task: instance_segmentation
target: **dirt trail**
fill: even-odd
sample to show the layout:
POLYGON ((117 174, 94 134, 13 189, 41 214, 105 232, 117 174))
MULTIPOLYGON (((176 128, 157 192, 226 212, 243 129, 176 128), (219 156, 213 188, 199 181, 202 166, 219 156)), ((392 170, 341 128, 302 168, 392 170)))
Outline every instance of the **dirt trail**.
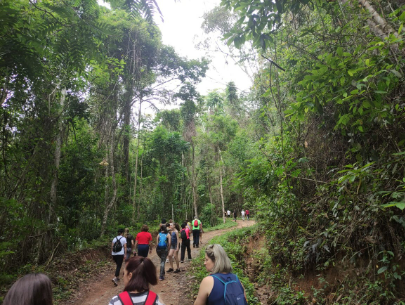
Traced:
MULTIPOLYGON (((99 274, 99 277, 92 279, 81 285, 77 292, 75 292, 73 297, 68 301, 63 302, 62 305, 97 305, 107 305, 112 297, 123 291, 124 286, 122 279, 118 286, 114 287, 112 280, 115 268, 115 264, 112 260, 108 267, 99 274)), ((188 289, 190 279, 186 275, 186 270, 190 267, 190 262, 186 262, 180 265, 181 272, 176 274, 166 272, 166 276, 164 281, 159 281, 158 285, 152 287, 152 290, 157 293, 165 305, 192 304, 194 300, 188 300, 184 299, 184 291, 188 289)), ((202 237, 203 244, 198 248, 191 248, 193 258, 198 256, 201 249, 214 237, 225 233, 236 228, 240 228, 250 226, 255 223, 253 220, 247 221, 238 220, 238 226, 232 228, 204 233, 202 237)), ((160 265, 160 259, 154 250, 152 254, 148 256, 154 263, 159 275, 160 265)), ((167 262, 166 270, 170 267, 167 262)), ((120 270, 122 275, 124 267, 120 270)))

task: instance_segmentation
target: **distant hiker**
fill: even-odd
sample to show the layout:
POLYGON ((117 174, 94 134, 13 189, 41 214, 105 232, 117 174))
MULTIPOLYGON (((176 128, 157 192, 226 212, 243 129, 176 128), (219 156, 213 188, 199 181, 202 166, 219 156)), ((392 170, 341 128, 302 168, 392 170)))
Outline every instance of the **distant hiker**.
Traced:
POLYGON ((193 248, 198 248, 199 246, 199 240, 200 232, 200 228, 202 228, 201 221, 195 216, 193 221, 192 222, 193 241, 193 248))
POLYGON ((168 272, 172 272, 176 273, 180 272, 180 268, 178 256, 179 246, 179 232, 180 228, 178 224, 174 222, 172 232, 170 233, 171 237, 171 244, 169 252, 169 258, 170 268, 166 271, 168 272), (177 268, 175 271, 173 268, 173 259, 175 260, 177 268))
POLYGON ((166 228, 166 225, 162 225, 159 233, 157 237, 157 245, 156 249, 157 253, 161 260, 160 265, 160 275, 159 280, 164 280, 165 270, 165 264, 168 252, 168 246, 170 249, 171 243, 171 239, 166 228))
POLYGON ((132 252, 135 252, 134 241, 133 235, 129 234, 129 229, 125 227, 124 236, 126 238, 127 244, 127 250, 125 258, 125 260, 128 260, 130 257, 132 252))
POLYGON ((53 305, 52 288, 52 284, 49 278, 45 274, 39 273, 31 273, 33 274, 28 274, 21 278, 16 281, 9 290, 6 295, 3 301, 2 305, 29 305, 34 304, 49 305, 53 305))
POLYGON ((234 210, 233 215, 235 223, 236 222, 237 214, 236 210, 234 210))
POLYGON ((173 230, 174 226, 174 223, 172 219, 169 219, 169 222, 170 228, 168 228, 169 231, 173 230))
POLYGON ((115 277, 112 280, 112 281, 116 287, 117 286, 120 279, 119 277, 122 264, 127 252, 127 243, 126 238, 122 235, 124 231, 123 229, 118 229, 118 236, 115 237, 112 241, 112 247, 111 245, 112 255, 116 265, 115 277))
POLYGON ((241 214, 242 219, 244 222, 245 216, 245 211, 243 210, 242 209, 241 214))
POLYGON ((166 225, 166 219, 163 218, 161 221, 160 225, 159 226, 159 232, 160 230, 162 225, 166 225))
POLYGON ((247 220, 249 220, 249 212, 248 208, 245 212, 246 214, 247 220))
POLYGON ((222 247, 218 244, 212 244, 207 247, 205 251, 205 257, 204 264, 207 271, 211 274, 202 280, 196 300, 194 305, 202 305, 209 304, 207 305, 240 304, 247 304, 246 294, 243 286, 236 275, 232 273, 232 268, 230 260, 222 247))
POLYGON ((185 250, 187 249, 188 259, 191 260, 191 256, 190 237, 190 230, 186 224, 187 223, 183 223, 181 226, 180 236, 182 241, 181 246, 181 263, 185 262, 184 261, 185 254, 185 250))
POLYGON ((228 208, 227 213, 227 217, 230 218, 231 214, 231 212, 228 208))
POLYGON ((138 256, 129 259, 124 270, 124 275, 123 279, 125 287, 123 292, 115 296, 110 300, 109 305, 122 305, 145 304, 163 305, 163 302, 156 293, 150 290, 150 285, 157 285, 156 267, 150 259, 138 256))
POLYGON ((186 223, 186 224, 190 231, 190 234, 192 232, 192 228, 191 223, 187 218, 186 223))
POLYGON ((135 244, 135 249, 137 246, 138 252, 138 256, 148 257, 148 252, 150 253, 152 252, 152 248, 151 244, 152 240, 152 236, 149 232, 148 233, 149 229, 147 225, 143 225, 140 233, 137 234, 135 244))

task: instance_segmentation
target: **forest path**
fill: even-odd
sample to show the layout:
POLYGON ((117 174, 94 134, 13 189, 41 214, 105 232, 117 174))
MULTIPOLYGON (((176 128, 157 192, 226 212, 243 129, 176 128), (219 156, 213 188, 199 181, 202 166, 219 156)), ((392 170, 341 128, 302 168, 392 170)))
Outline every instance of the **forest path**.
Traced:
MULTIPOLYGON (((68 301, 62 302, 60 304, 87 305, 107 305, 112 297, 122 292, 124 287, 122 277, 124 265, 121 270, 121 281, 116 288, 111 281, 114 276, 115 264, 111 259, 110 265, 97 276, 85 282, 74 294, 73 298, 68 301)), ((192 304, 193 300, 186 298, 186 292, 189 288, 190 278, 186 276, 186 272, 190 266, 190 262, 185 262, 182 264, 180 263, 181 272, 176 274, 166 272, 166 276, 164 281, 158 281, 157 285, 153 286, 151 290, 157 293, 165 305, 192 304)), ((226 229, 203 233, 202 239, 203 243, 199 248, 191 248, 193 258, 197 257, 201 249, 204 249, 205 245, 214 237, 225 233, 235 229, 255 225, 255 220, 237 220, 238 226, 226 229)), ((158 276, 160 268, 160 260, 155 250, 148 257, 153 261, 156 267, 158 276)), ((166 262, 166 270, 170 267, 166 262)), ((180 260, 180 252, 179 257, 180 260)))

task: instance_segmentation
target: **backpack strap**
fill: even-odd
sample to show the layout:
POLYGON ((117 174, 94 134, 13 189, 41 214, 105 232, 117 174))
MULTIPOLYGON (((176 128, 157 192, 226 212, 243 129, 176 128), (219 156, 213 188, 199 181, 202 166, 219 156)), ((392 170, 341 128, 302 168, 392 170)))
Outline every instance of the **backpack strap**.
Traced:
POLYGON ((132 299, 131 298, 129 292, 125 291, 121 293, 118 296, 119 299, 123 305, 133 305, 132 299))
POLYGON ((238 282, 238 278, 236 274, 234 274, 236 278, 236 280, 232 280, 230 277, 231 280, 226 282, 219 277, 215 275, 210 275, 213 277, 217 279, 224 284, 224 298, 225 304, 227 303, 226 299, 226 295, 227 285, 234 282, 238 282))
POLYGON ((157 294, 152 291, 151 292, 150 289, 145 302, 144 305, 151 305, 155 304, 157 298, 157 294))

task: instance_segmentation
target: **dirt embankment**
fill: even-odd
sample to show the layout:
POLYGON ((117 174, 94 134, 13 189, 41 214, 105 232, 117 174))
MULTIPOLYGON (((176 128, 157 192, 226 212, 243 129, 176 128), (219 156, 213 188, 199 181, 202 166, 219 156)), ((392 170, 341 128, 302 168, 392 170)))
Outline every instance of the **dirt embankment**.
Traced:
MULTIPOLYGON (((59 304, 66 305, 93 305, 108 304, 111 298, 124 290, 123 281, 115 288, 111 280, 114 276, 115 268, 115 263, 111 260, 111 262, 100 268, 100 272, 95 276, 81 281, 78 288, 68 300, 60 301, 59 304)), ((158 294, 160 298, 166 305, 189 304, 193 304, 194 300, 189 297, 185 292, 189 290, 190 284, 192 278, 186 275, 186 271, 190 266, 190 262, 185 262, 180 265, 181 272, 176 274, 170 273, 166 273, 166 277, 164 281, 159 281, 158 285, 155 286, 151 289, 158 294)), ((201 249, 214 237, 223 234, 228 231, 235 229, 236 227, 209 232, 203 234, 202 239, 203 245, 199 248, 191 248, 192 252, 192 257, 197 257, 201 249)), ((160 260, 155 251, 149 257, 157 267, 157 273, 159 270, 160 260)), ((255 221, 245 221, 238 220, 238 228, 254 225, 255 221)), ((170 267, 166 264, 166 270, 170 267)))

